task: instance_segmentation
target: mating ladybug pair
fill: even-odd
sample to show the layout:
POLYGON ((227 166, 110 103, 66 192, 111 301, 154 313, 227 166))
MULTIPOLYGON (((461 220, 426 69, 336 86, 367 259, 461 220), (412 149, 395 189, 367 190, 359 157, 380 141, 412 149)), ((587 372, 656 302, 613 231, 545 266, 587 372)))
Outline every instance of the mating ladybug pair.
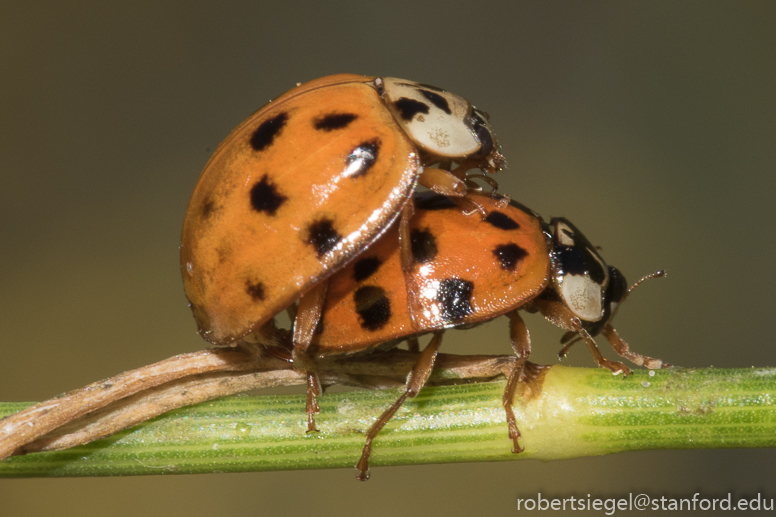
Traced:
POLYGON ((501 196, 481 194, 471 180, 476 177, 494 183, 480 172, 498 172, 505 165, 487 116, 462 98, 435 87, 404 80, 343 74, 326 77, 296 87, 257 111, 233 131, 216 150, 195 187, 183 227, 181 263, 185 289, 202 336, 213 344, 290 348, 294 366, 308 374, 308 430, 313 431, 320 385, 315 369, 316 359, 326 355, 362 352, 407 340, 416 348, 418 335, 434 332, 408 377, 404 393, 370 428, 358 467, 360 479, 367 479, 371 443, 407 397, 415 396, 430 376, 444 329, 477 324, 505 314, 510 317, 510 340, 517 358, 503 397, 514 452, 522 451, 512 405, 518 379, 530 352, 530 337, 518 311, 538 312, 568 332, 563 341, 575 336, 585 342, 598 364, 617 374, 631 372, 624 364, 603 359, 592 337, 602 332, 621 356, 652 368, 664 366, 657 360, 631 352, 610 324, 617 307, 630 291, 618 269, 607 266, 591 243, 566 219, 553 219, 548 225, 534 212, 501 196), (286 308, 293 317, 293 342, 275 327, 274 317, 286 308), (415 194, 418 182, 435 193, 415 194))

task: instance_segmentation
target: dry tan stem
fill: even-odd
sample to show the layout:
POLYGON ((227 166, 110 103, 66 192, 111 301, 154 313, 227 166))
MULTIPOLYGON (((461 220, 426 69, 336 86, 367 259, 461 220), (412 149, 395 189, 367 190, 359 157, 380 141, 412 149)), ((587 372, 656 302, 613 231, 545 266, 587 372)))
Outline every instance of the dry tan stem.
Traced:
POLYGON ((143 391, 115 402, 101 409, 65 425, 17 450, 17 454, 45 451, 61 450, 92 442, 143 422, 169 411, 201 402, 258 388, 303 384, 305 380, 304 374, 293 370, 276 370, 267 372, 213 372, 191 376, 143 391))
MULTIPOLYGON (((31 407, 3 420, 0 435, 4 456, 63 449, 91 442, 132 426, 171 410, 220 397, 260 388, 306 384, 306 376, 294 370, 290 363, 270 356, 258 356, 235 349, 212 348, 201 352, 181 355, 95 383, 31 407)), ((320 361, 317 366, 324 385, 338 384, 370 388, 385 388, 403 385, 407 375, 417 359, 418 353, 400 350, 354 356, 336 356, 320 361)), ((438 360, 438 368, 429 381, 429 385, 486 380, 508 373, 514 363, 514 356, 456 356, 441 354, 438 360)))
POLYGON ((120 399, 179 378, 204 372, 243 369, 250 367, 250 354, 238 348, 211 348, 202 351, 180 355, 109 378, 63 394, 35 405, 0 421, 0 460, 13 454, 22 445, 30 442, 80 417, 120 399))

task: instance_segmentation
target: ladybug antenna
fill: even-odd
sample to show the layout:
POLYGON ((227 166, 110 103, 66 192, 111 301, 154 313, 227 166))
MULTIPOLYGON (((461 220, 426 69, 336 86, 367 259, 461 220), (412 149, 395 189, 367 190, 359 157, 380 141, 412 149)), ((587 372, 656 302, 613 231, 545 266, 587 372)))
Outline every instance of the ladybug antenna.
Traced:
POLYGON ((664 278, 668 275, 665 270, 659 270, 655 272, 647 275, 646 275, 640 279, 631 286, 629 288, 626 294, 626 296, 631 293, 634 289, 644 282, 644 281, 656 278, 664 278))

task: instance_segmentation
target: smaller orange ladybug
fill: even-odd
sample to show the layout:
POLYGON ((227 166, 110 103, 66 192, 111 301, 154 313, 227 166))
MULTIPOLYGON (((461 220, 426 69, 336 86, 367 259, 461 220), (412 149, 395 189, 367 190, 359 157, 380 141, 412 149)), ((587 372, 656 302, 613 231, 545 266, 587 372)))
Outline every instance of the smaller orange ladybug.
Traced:
MULTIPOLYGON (((505 163, 486 114, 463 98, 436 87, 401 79, 342 74, 320 78, 293 88, 247 118, 220 144, 203 170, 188 205, 182 233, 181 268, 185 291, 202 337, 215 345, 227 345, 243 340, 265 344, 273 342, 271 318, 301 298, 294 328, 294 365, 308 372, 310 383, 310 430, 314 430, 315 395, 318 391, 314 365, 305 352, 318 318, 325 288, 324 280, 377 240, 398 217, 403 221, 399 233, 407 243, 406 228, 412 211, 408 201, 418 183, 440 193, 461 197, 461 206, 480 208, 463 197, 467 194, 467 171, 474 169, 496 173, 505 163)), ((410 253, 404 252, 406 268, 410 253)))
POLYGON ((587 344, 598 365, 607 368, 615 374, 631 372, 623 363, 605 360, 592 337, 603 332, 617 351, 638 363, 653 367, 663 366, 660 361, 630 352, 610 324, 618 304, 624 300, 629 290, 620 271, 606 264, 588 240, 567 220, 557 217, 548 225, 534 212, 519 204, 502 198, 471 193, 471 197, 486 210, 484 217, 465 216, 446 196, 416 194, 416 212, 410 223, 411 249, 413 262, 412 279, 418 290, 422 310, 418 317, 420 330, 412 323, 406 303, 406 286, 395 226, 379 241, 331 279, 323 308, 322 317, 309 350, 314 357, 361 352, 382 345, 395 345, 406 339, 412 342, 419 333, 434 332, 434 336, 423 351, 407 380, 404 393, 382 414, 369 430, 362 456, 357 466, 360 480, 368 479, 368 460, 374 438, 408 397, 414 397, 424 385, 432 370, 444 328, 469 327, 505 314, 510 317, 510 340, 518 360, 508 380, 503 399, 514 453, 523 451, 518 442, 520 435, 512 408, 517 383, 531 351, 530 335, 518 311, 540 312, 551 322, 581 337, 587 344))

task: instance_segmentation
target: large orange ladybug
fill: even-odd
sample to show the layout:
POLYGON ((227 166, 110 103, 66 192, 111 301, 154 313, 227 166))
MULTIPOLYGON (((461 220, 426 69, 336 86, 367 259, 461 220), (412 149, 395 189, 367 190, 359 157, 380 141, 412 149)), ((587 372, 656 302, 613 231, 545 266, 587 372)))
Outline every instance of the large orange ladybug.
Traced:
MULTIPOLYGON (((503 399, 514 452, 520 452, 519 433, 511 406, 519 378, 531 350, 530 335, 518 311, 541 312, 548 320, 584 339, 598 364, 617 374, 631 372, 623 363, 605 360, 592 337, 603 332, 618 353, 637 363, 653 368, 664 366, 662 362, 630 351, 611 326, 612 316, 629 291, 624 278, 616 268, 607 265, 587 239, 566 219, 556 218, 548 225, 535 213, 523 206, 498 197, 470 194, 485 210, 484 217, 464 215, 449 198, 437 195, 416 195, 416 212, 410 223, 411 247, 413 261, 412 278, 420 294, 420 333, 435 332, 409 376, 403 393, 370 428, 358 467, 360 479, 368 479, 368 461, 373 440, 407 397, 415 397, 431 373, 444 328, 467 327, 507 314, 510 319, 510 338, 517 360, 508 381, 503 399)), ((309 351, 314 357, 358 352, 415 338, 419 332, 408 314, 404 275, 394 225, 383 238, 330 280, 319 327, 309 351)))
POLYGON ((463 98, 434 87, 405 80, 344 74, 325 77, 300 85, 275 99, 244 121, 220 144, 201 174, 188 206, 182 233, 181 264, 185 290, 202 336, 213 344, 227 344, 253 332, 374 241, 397 219, 418 182, 447 193, 465 194, 464 172, 475 167, 494 173, 503 166, 503 158, 486 116, 463 98), (436 163, 445 169, 431 168, 436 163))

